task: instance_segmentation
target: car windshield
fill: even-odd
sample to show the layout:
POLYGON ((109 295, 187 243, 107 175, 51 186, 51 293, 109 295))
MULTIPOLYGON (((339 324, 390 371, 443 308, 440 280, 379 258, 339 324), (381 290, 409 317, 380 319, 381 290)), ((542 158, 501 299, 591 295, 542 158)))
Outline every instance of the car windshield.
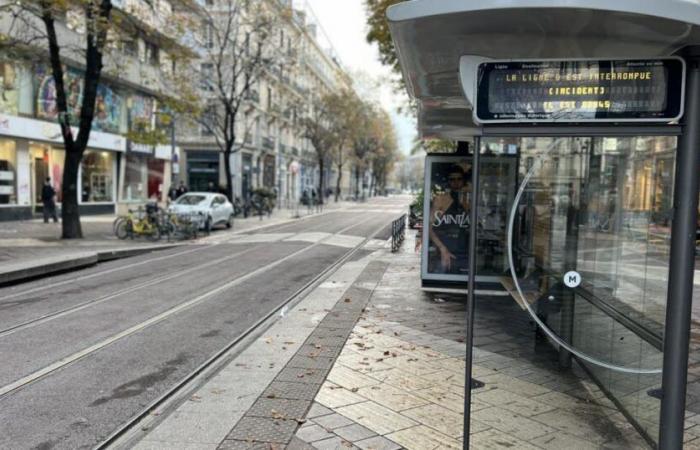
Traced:
POLYGON ((206 198, 205 196, 201 195, 185 195, 176 200, 176 204, 187 205, 196 205, 202 203, 206 198))

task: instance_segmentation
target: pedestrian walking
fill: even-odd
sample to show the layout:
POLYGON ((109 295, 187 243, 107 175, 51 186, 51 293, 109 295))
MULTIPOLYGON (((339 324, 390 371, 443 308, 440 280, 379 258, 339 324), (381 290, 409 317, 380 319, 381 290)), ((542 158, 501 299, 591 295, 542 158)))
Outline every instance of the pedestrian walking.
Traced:
POLYGON ((176 200, 179 196, 178 191, 178 189, 173 185, 172 184, 168 192, 168 199, 172 202, 176 200))
POLYGON ((179 185, 177 189, 177 198, 187 193, 188 191, 188 189, 184 183, 184 181, 182 180, 180 180, 179 185))
POLYGON ((42 189, 42 193, 43 213, 44 223, 49 223, 49 217, 53 218, 54 223, 58 222, 55 199, 56 193, 55 189, 51 186, 51 179, 47 177, 45 181, 42 189))

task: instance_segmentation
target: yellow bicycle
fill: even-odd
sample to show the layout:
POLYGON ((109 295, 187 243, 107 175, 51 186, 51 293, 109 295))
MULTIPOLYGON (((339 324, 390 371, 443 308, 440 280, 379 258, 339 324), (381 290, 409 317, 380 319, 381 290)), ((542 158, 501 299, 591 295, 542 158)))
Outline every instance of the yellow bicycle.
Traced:
POLYGON ((129 210, 128 214, 116 223, 115 229, 115 233, 118 238, 123 240, 129 238, 133 239, 136 236, 145 236, 148 240, 157 241, 161 238, 161 231, 157 220, 152 219, 149 214, 140 214, 136 215, 133 210, 129 210))

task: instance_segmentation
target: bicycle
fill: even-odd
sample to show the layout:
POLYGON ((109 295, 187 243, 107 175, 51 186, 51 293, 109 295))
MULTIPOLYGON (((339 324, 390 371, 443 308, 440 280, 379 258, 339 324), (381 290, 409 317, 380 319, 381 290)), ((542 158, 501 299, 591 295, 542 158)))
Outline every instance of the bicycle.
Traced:
POLYGON ((127 215, 122 218, 116 225, 115 233, 118 238, 122 240, 129 238, 133 239, 135 235, 138 236, 144 236, 151 241, 158 241, 161 237, 161 227, 157 220, 155 220, 151 214, 143 214, 143 209, 136 210, 138 211, 129 210, 127 215))

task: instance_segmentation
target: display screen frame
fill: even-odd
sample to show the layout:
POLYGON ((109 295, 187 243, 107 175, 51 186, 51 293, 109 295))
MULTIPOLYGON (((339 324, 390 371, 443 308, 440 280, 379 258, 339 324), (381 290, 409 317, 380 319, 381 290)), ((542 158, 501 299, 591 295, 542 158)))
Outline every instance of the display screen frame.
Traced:
POLYGON ((665 57, 661 58, 617 58, 601 59, 595 58, 559 59, 488 60, 480 63, 477 67, 475 86, 476 97, 473 118, 476 123, 481 124, 545 123, 573 124, 578 123, 614 123, 618 122, 655 123, 670 123, 677 122, 684 115, 684 106, 686 75, 686 63, 681 57, 665 57), (563 114, 559 117, 533 117, 524 112, 522 116, 505 117, 496 116, 503 113, 496 113, 489 111, 489 87, 490 79, 489 74, 493 72, 496 65, 504 65, 508 66, 507 70, 517 70, 519 65, 540 63, 547 64, 582 62, 592 62, 605 64, 618 63, 634 63, 663 62, 665 67, 669 69, 668 80, 666 87, 666 108, 658 117, 646 116, 641 112, 623 113, 613 113, 607 112, 604 117, 573 117, 569 114, 563 114))

